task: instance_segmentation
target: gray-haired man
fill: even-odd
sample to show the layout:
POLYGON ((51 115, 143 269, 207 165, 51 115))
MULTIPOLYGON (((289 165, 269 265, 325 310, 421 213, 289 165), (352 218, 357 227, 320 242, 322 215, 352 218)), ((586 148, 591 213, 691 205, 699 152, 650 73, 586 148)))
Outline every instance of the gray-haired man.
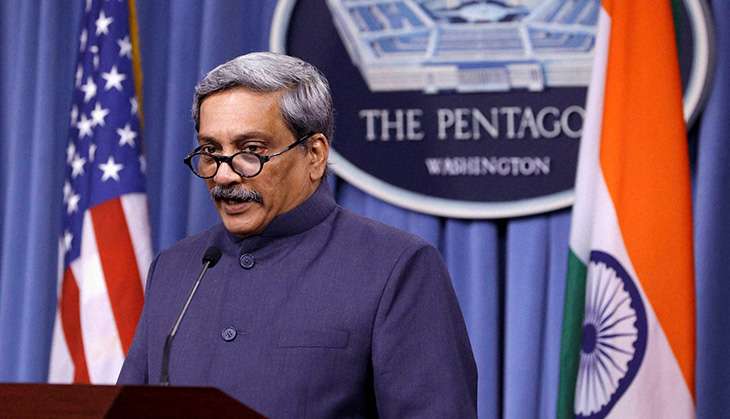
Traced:
POLYGON ((119 383, 156 383, 160 373, 164 341, 197 274, 204 251, 214 245, 224 255, 205 278, 180 327, 170 357, 170 382, 174 385, 208 385, 218 387, 267 416, 277 418, 407 417, 464 418, 476 416, 476 371, 464 323, 448 276, 437 250, 418 238, 351 213, 336 204, 324 181, 333 123, 332 103, 327 82, 315 68, 299 59, 271 53, 255 53, 241 56, 212 70, 197 87, 193 108, 199 145, 184 159, 195 175, 205 180, 223 222, 158 254, 150 269, 145 307, 133 344, 119 378, 119 383))

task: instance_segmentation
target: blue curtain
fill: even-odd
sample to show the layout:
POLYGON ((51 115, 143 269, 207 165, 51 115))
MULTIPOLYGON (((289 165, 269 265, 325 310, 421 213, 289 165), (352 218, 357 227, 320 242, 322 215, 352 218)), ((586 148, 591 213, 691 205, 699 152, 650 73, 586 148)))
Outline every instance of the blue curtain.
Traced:
MULTIPOLYGON (((2 143, 0 157, 0 381, 45 381, 56 301, 57 249, 62 207, 62 182, 81 2, 35 1, 0 2, 0 128, 2 143)), ((449 268, 466 321, 479 370, 479 410, 481 418, 545 418, 554 417, 558 376, 558 358, 570 214, 569 209, 531 217, 488 221, 445 219, 407 211, 384 203, 332 176, 339 202, 356 212, 422 236, 440 249, 449 268)), ((276 1, 139 1, 138 8, 144 79, 145 143, 153 246, 158 251, 218 220, 203 185, 190 175, 180 160, 193 145, 194 131, 190 116, 192 89, 197 80, 215 65, 246 52, 268 48, 269 26, 276 1)), ((730 150, 727 134, 730 127, 724 117, 730 102, 728 80, 730 33, 720 23, 730 21, 730 5, 720 0, 715 5, 718 24, 718 76, 708 108, 701 120, 696 176, 698 336, 698 403, 701 417, 718 417, 730 407, 730 363, 723 354, 730 333, 725 310, 730 293, 723 281, 730 276, 730 249, 728 223, 722 220, 730 206, 723 182, 730 150)))
POLYGON ((730 347, 730 325, 728 310, 730 299, 730 215, 730 188, 727 183, 730 178, 730 119, 727 114, 730 107, 730 17, 730 3, 726 0, 714 0, 712 6, 716 29, 715 33, 717 49, 713 87, 702 118, 698 136, 694 194, 697 316, 698 327, 697 342, 698 351, 697 366, 697 390, 698 418, 720 417, 730 412, 730 361, 727 354, 730 347))
POLYGON ((42 2, 0 2, 0 101, 0 130, 2 137, 0 182, 0 381, 42 381, 46 374, 55 308, 58 249, 58 239, 63 208, 61 192, 64 170, 66 141, 74 73, 74 61, 77 48, 81 5, 52 1, 42 2))

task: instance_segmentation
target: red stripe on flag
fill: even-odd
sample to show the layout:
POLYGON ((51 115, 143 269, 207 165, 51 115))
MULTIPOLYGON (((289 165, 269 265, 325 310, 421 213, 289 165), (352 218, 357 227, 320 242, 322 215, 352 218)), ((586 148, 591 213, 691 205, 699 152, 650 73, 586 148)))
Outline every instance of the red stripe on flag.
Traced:
POLYGON ((125 355, 129 350, 141 312, 143 304, 143 291, 133 246, 121 201, 117 198, 105 202, 92 208, 90 212, 105 280, 117 328, 125 355))
POLYGON ((78 286, 71 270, 69 266, 64 272, 61 297, 59 301, 59 309, 62 323, 62 327, 67 346, 74 365, 74 383, 90 383, 81 329, 80 310, 80 299, 78 286))

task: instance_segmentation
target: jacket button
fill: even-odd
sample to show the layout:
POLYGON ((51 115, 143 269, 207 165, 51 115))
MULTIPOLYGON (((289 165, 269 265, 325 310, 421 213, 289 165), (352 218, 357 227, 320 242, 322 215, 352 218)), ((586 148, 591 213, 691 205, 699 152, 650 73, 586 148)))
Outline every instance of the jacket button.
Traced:
POLYGON ((229 342, 235 339, 237 335, 237 332, 235 328, 229 327, 224 329, 221 333, 221 335, 224 341, 229 342))
POLYGON ((253 255, 247 253, 241 255, 239 261, 241 266, 245 269, 251 269, 255 264, 255 259, 253 255))

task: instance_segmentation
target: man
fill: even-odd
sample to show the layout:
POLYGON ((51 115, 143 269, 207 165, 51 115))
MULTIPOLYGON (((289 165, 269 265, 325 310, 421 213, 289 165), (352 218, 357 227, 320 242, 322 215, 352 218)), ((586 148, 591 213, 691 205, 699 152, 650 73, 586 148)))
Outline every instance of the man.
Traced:
POLYGON ((119 384, 159 383, 164 341, 201 267, 201 259, 210 245, 219 248, 223 255, 202 282, 179 329, 170 356, 170 382, 174 385, 205 385, 218 387, 260 413, 273 418, 412 417, 435 418, 467 418, 476 416, 476 370, 464 324, 447 272, 436 249, 411 235, 358 216, 338 206, 324 181, 333 123, 331 98, 326 80, 314 67, 296 58, 270 53, 253 53, 236 58, 209 72, 196 88, 193 110, 199 145, 185 160, 195 174, 205 180, 223 224, 184 240, 158 255, 150 268, 145 306, 133 343, 119 378, 119 384))

